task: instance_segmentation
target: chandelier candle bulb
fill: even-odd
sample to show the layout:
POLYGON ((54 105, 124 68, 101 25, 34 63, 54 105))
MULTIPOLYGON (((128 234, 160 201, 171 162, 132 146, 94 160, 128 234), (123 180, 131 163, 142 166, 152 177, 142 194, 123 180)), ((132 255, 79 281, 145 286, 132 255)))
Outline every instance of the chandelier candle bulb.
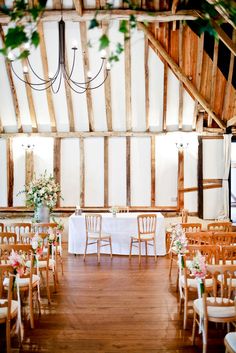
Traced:
POLYGON ((87 76, 90 80, 92 77, 92 72, 90 71, 87 72, 87 76))
POLYGON ((27 66, 24 66, 23 68, 23 72, 24 74, 28 74, 28 70, 27 66))
POLYGON ((108 62, 107 61, 106 67, 107 71, 110 71, 111 69, 111 64, 108 62))
POLYGON ((78 44, 76 40, 75 39, 72 43, 72 48, 73 50, 77 50, 78 48, 78 44))
POLYGON ((103 50, 101 50, 101 59, 105 59, 106 57, 106 52, 103 48, 103 50))

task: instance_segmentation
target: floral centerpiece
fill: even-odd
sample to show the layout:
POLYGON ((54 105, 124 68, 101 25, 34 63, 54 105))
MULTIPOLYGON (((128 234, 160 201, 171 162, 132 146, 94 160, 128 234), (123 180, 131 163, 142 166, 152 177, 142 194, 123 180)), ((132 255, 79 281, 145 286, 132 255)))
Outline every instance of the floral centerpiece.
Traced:
POLYGON ((56 204, 61 191, 60 186, 55 180, 55 178, 51 175, 47 175, 46 170, 45 173, 41 174, 39 178, 34 178, 29 184, 25 186, 25 190, 21 191, 26 194, 26 205, 29 207, 33 207, 35 212, 34 218, 35 222, 45 222, 45 223, 49 222, 50 213, 56 204))
POLYGON ((113 214, 114 218, 119 211, 119 208, 115 206, 113 206, 109 209, 109 213, 110 212, 113 214))
POLYGON ((205 257, 199 252, 198 252, 189 265, 190 266, 188 266, 191 273, 198 281, 199 286, 198 287, 198 294, 200 298, 204 292, 204 280, 206 276, 207 272, 205 257))

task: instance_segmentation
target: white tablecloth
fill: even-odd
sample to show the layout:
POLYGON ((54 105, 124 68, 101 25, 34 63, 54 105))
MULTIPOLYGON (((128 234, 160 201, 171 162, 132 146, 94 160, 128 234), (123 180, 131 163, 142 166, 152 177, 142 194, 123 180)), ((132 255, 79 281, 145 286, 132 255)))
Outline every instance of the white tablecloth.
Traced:
MULTIPOLYGON (((137 215, 141 213, 120 213, 115 217, 110 213, 102 213, 102 228, 103 232, 112 235, 112 246, 113 254, 124 255, 129 255, 130 237, 133 235, 137 235, 137 215)), ((78 254, 82 254, 84 253, 86 237, 85 226, 85 215, 77 216, 73 214, 73 215, 69 217, 69 226, 68 249, 69 253, 78 254)), ((158 255, 166 255, 165 227, 164 224, 164 218, 162 214, 156 212, 157 219, 156 234, 156 249, 158 255)), ((90 245, 88 248, 88 253, 96 253, 96 245, 90 245)), ((105 247, 101 249, 103 253, 109 253, 109 247, 105 247)), ((153 255, 153 251, 152 247, 148 247, 149 255, 153 255)), ((133 246, 133 253, 138 254, 138 249, 133 246)))

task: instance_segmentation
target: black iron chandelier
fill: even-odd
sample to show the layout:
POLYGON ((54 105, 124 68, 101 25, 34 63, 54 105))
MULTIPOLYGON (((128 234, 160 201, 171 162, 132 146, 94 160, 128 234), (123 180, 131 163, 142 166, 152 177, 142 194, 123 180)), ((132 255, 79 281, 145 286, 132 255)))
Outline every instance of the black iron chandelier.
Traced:
POLYGON ((29 66, 24 66, 23 70, 24 78, 19 76, 14 67, 14 56, 7 56, 10 61, 11 67, 14 74, 18 79, 28 85, 33 89, 37 91, 43 91, 51 88, 53 93, 58 93, 60 89, 62 81, 63 77, 65 82, 75 93, 81 94, 89 90, 93 90, 98 88, 103 85, 107 78, 110 70, 110 64, 106 58, 106 51, 101 51, 101 64, 99 69, 93 77, 89 70, 87 74, 87 78, 84 82, 80 82, 74 79, 73 75, 76 63, 76 53, 78 49, 76 45, 71 48, 73 52, 73 56, 72 65, 70 70, 67 69, 66 64, 66 56, 65 33, 65 23, 61 15, 61 19, 58 23, 59 43, 58 63, 57 68, 55 74, 49 75, 47 79, 42 78, 36 73, 27 57, 26 61, 29 66), (31 72, 33 78, 37 78, 37 82, 33 83, 29 76, 31 72))

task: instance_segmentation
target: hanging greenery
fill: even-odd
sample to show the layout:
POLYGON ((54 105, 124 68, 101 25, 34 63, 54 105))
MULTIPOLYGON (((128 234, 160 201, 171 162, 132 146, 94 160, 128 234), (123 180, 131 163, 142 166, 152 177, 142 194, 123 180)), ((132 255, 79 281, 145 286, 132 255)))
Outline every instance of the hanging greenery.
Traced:
MULTIPOLYGON (((10 25, 6 33, 4 45, 0 52, 10 60, 20 59, 28 57, 30 53, 30 46, 37 47, 39 43, 39 35, 37 31, 37 24, 43 14, 47 0, 40 0, 36 3, 25 0, 16 0, 13 4, 12 10, 5 6, 0 7, 0 11, 10 17, 10 25)), ((222 19, 217 10, 219 6, 229 19, 236 25, 236 2, 233 0, 215 0, 212 4, 204 0, 179 0, 178 9, 187 9, 198 10, 201 16, 194 21, 200 35, 203 32, 207 32, 217 38, 217 33, 214 26, 213 21, 220 25, 222 24, 222 19)), ((129 39, 130 31, 137 26, 136 16, 132 13, 127 20, 121 20, 118 31, 123 34, 125 40, 129 39)), ((115 44, 115 49, 110 52, 109 61, 118 61, 120 55, 124 50, 124 44, 119 42, 115 44)), ((109 47, 111 40, 106 32, 99 37, 99 50, 105 49, 109 47)), ((100 10, 96 10, 94 18, 90 21, 89 30, 102 26, 97 18, 100 10)), ((138 10, 137 6, 130 0, 124 0, 128 9, 138 10)), ((108 2, 103 10, 110 12, 113 7, 112 3, 108 2)), ((144 10, 151 16, 153 15, 153 10, 148 9, 144 10)))

